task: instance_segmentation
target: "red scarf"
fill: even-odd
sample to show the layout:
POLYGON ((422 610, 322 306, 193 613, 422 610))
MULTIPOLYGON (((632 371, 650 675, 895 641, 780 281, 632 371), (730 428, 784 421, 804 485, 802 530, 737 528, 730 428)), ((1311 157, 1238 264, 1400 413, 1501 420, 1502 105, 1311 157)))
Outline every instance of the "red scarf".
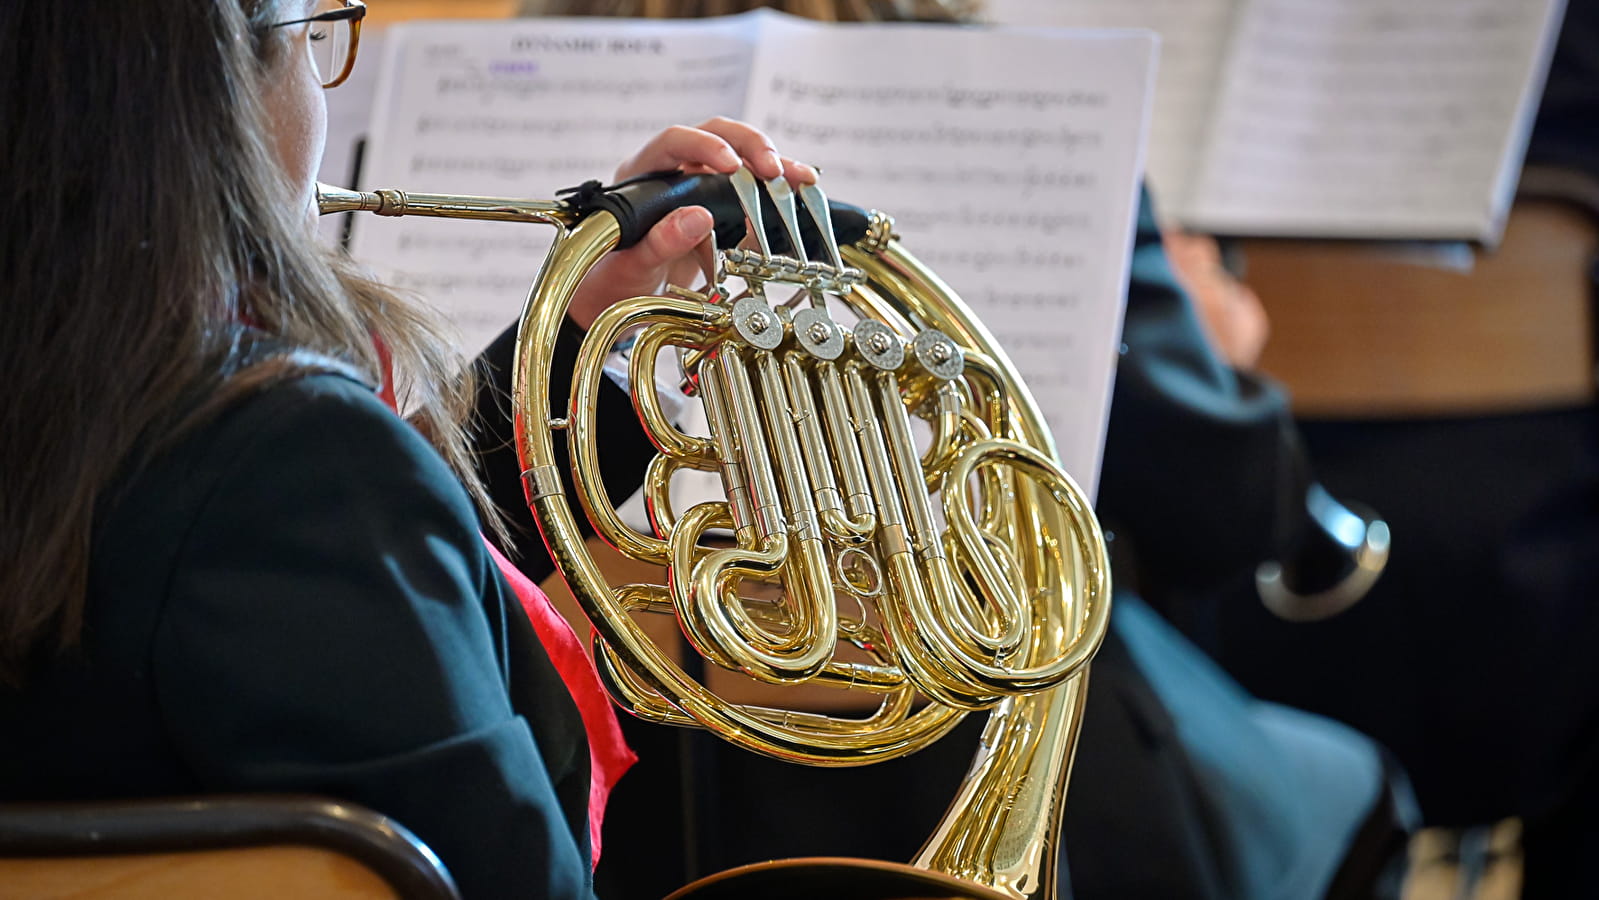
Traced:
MULTIPOLYGON (((556 609, 545 593, 512 563, 485 536, 484 543, 491 556, 515 594, 578 709, 585 729, 590 756, 589 824, 592 850, 591 866, 597 865, 601 851, 601 828, 605 806, 612 788, 638 758, 625 742, 613 707, 594 666, 572 628, 556 609)), ((393 388, 391 356, 383 342, 373 337, 383 370, 384 381, 377 391, 379 398, 398 414, 397 402, 393 388)))
POLYGON ((578 708, 587 734, 591 767, 591 781, 589 797, 589 821, 592 846, 592 864, 597 865, 601 850, 601 828, 604 810, 610 792, 620 778, 638 759, 626 743, 613 707, 594 666, 572 628, 542 591, 507 559, 485 538, 485 544, 515 593, 578 708))

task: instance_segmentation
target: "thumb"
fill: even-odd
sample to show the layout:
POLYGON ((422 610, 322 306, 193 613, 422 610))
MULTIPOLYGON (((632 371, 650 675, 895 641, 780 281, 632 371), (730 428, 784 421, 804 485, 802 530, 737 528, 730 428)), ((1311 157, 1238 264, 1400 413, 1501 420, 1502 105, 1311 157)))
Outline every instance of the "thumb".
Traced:
POLYGON ((640 242, 628 249, 611 254, 597 264, 579 288, 569 308, 569 314, 580 327, 587 328, 605 308, 622 299, 654 293, 659 289, 669 264, 692 254, 711 232, 715 220, 703 207, 685 207, 670 214, 655 225, 640 242))
POLYGON ((645 278, 658 278, 660 269, 692 252, 711 232, 715 222, 712 216, 704 207, 692 206, 674 211, 654 226, 638 244, 616 255, 615 260, 619 273, 645 278))

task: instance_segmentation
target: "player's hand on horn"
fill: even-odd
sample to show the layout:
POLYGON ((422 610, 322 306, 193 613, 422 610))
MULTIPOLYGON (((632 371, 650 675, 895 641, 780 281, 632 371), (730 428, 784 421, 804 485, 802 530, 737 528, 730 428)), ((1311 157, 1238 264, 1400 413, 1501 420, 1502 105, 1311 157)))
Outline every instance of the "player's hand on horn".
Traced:
MULTIPOLYGON (((578 290, 570 307, 571 318, 586 329, 603 310, 621 299, 660 292, 664 284, 693 285, 709 267, 710 237, 714 224, 710 211, 693 205, 676 210, 657 223, 641 241, 629 249, 613 253, 595 266, 578 290)), ((719 116, 696 127, 674 126, 661 132, 616 170, 617 181, 654 171, 677 169, 690 173, 731 173, 744 165, 760 178, 769 180, 783 174, 795 186, 816 182, 816 172, 811 167, 780 155, 766 134, 745 123, 719 116)))

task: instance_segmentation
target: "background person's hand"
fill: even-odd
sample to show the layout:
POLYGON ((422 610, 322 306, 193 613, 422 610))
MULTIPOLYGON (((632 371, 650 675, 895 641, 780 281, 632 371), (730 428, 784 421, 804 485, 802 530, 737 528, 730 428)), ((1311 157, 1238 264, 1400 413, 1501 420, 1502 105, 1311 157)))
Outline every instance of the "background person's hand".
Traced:
POLYGON ((1234 368, 1251 369, 1258 363, 1269 334, 1269 317, 1255 292, 1236 278, 1224 267, 1217 242, 1212 237, 1173 229, 1162 229, 1163 245, 1179 282, 1191 296, 1213 350, 1234 368))

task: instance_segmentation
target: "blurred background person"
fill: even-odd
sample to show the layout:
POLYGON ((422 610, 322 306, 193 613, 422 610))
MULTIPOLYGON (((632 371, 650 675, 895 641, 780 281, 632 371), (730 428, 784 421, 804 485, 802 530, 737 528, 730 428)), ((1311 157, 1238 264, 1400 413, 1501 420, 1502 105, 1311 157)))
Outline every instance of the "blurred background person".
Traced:
POLYGON ((1334 619, 1307 628, 1275 620, 1253 604, 1254 579, 1241 574, 1229 589, 1203 596, 1164 593, 1156 600, 1248 687, 1260 695, 1334 716, 1380 738, 1410 770, 1427 823, 1459 829, 1484 828, 1513 815, 1524 819, 1525 897, 1568 897, 1588 894, 1588 862, 1599 850, 1599 663, 1592 651, 1599 625, 1599 414, 1594 401, 1594 304, 1599 213, 1599 3, 1571 0, 1567 9, 1529 146, 1520 191, 1500 247, 1481 253, 1467 273, 1397 261, 1381 247, 1246 241, 1239 255, 1276 323, 1261 365, 1289 380, 1300 398, 1300 429, 1328 487, 1378 507, 1394 528, 1393 560, 1365 603, 1334 619))

